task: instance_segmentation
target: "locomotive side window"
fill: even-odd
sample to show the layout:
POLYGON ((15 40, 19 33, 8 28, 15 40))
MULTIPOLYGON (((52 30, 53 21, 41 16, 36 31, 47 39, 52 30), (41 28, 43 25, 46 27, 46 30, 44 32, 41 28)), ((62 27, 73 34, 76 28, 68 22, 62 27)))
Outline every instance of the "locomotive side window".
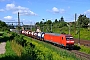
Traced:
POLYGON ((63 36, 62 39, 63 41, 63 36))

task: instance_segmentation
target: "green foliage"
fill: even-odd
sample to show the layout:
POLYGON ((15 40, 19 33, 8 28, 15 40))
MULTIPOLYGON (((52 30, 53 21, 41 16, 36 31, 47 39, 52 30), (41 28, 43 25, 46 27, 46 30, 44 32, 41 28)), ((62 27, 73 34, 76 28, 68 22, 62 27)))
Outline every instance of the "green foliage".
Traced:
POLYGON ((17 41, 13 40, 11 41, 10 41, 12 49, 17 55, 19 57, 21 57, 21 54, 24 50, 24 48, 19 44, 15 42, 17 41))
POLYGON ((0 36, 3 36, 4 32, 0 32, 0 36))
POLYGON ((11 34, 10 38, 12 39, 10 40, 14 39, 14 37, 18 35, 18 34, 14 32, 10 32, 11 34))
POLYGON ((61 16, 61 21, 59 22, 64 22, 64 18, 62 17, 61 16))
MULTIPOLYGON (((90 35, 90 31, 86 28, 80 28, 80 39, 83 40, 90 40, 90 36, 88 35, 90 35)), ((75 37, 73 38, 78 38, 78 36, 79 38, 78 33, 75 34, 75 32, 71 34, 75 37)), ((78 30, 77 28, 76 32, 78 32, 78 30)))
POLYGON ((12 35, 7 32, 3 32, 3 34, 1 38, 0 37, 0 42, 6 42, 6 41, 10 40, 10 36, 12 35))
POLYGON ((27 46, 25 47, 25 51, 23 52, 21 57, 23 57, 20 59, 27 60, 36 60, 37 56, 36 58, 36 52, 35 54, 34 47, 32 46, 35 46, 31 43, 27 43, 27 46))
POLYGON ((78 22, 77 20, 78 24, 79 26, 80 24, 80 26, 85 28, 85 26, 86 28, 88 24, 90 20, 90 19, 85 16, 87 15, 80 15, 78 18, 78 22))
POLYGON ((61 28, 68 25, 67 24, 66 22, 60 22, 59 24, 59 28, 61 28))
POLYGON ((67 24, 66 22, 65 22, 63 17, 61 17, 59 21, 56 19, 55 20, 53 23, 51 20, 44 21, 46 22, 40 21, 42 22, 36 22, 36 26, 40 27, 41 31, 45 30, 43 31, 45 32, 53 32, 53 28, 54 29, 57 28, 61 28, 68 25, 67 24), (44 28, 43 29, 43 27, 44 27, 44 28), (51 27, 52 27, 52 28, 51 29, 51 27), (52 31, 51 31, 51 30, 52 30, 52 31))
POLYGON ((56 24, 58 22, 56 18, 55 21, 56 24))
POLYGON ((1 21, 0 19, 0 31, 7 31, 5 30, 9 31, 9 29, 6 23, 1 21))
POLYGON ((23 46, 25 46, 23 45, 27 42, 23 39, 23 35, 16 35, 14 38, 15 41, 19 44, 23 46))
POLYGON ((48 25, 52 24, 52 22, 53 21, 49 20, 46 22, 48 25))

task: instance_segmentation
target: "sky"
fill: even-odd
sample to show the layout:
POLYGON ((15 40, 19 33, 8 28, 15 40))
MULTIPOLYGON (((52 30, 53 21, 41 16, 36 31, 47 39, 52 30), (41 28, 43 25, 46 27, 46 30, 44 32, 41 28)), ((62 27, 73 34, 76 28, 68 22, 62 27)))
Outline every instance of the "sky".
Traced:
POLYGON ((18 18, 17 20, 18 16, 18 11, 20 14, 20 22, 24 22, 22 23, 26 25, 35 24, 37 22, 43 21, 44 23, 46 20, 50 20, 54 21, 55 19, 59 19, 58 20, 63 16, 65 21, 68 22, 73 22, 75 19, 75 12, 77 15, 77 19, 79 15, 82 14, 86 14, 86 16, 90 18, 90 0, 0 0, 0 20, 4 21, 5 22, 18 22, 18 18), (45 20, 42 20, 43 19, 45 20))

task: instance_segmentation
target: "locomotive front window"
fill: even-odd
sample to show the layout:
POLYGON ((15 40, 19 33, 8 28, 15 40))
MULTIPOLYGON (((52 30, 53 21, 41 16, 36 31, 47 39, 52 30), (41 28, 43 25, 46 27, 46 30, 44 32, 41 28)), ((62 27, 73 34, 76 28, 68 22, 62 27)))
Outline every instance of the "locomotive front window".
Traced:
POLYGON ((73 40, 73 37, 66 37, 66 40, 73 40))

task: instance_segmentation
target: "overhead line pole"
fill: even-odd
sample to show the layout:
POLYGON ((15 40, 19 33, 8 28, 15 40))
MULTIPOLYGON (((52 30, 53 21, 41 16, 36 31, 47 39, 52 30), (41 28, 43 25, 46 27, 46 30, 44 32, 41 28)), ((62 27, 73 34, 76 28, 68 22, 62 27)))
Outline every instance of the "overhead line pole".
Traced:
POLYGON ((78 30, 79 30, 78 33, 79 31, 78 36, 79 40, 78 41, 78 46, 80 46, 80 21, 78 19, 78 27, 79 25, 78 30))
POLYGON ((75 12, 75 34, 76 32, 76 22, 77 14, 75 12))
POLYGON ((51 33, 52 31, 52 22, 51 24, 51 33))
POLYGON ((19 12, 18 13, 18 28, 20 34, 20 23, 19 12))

